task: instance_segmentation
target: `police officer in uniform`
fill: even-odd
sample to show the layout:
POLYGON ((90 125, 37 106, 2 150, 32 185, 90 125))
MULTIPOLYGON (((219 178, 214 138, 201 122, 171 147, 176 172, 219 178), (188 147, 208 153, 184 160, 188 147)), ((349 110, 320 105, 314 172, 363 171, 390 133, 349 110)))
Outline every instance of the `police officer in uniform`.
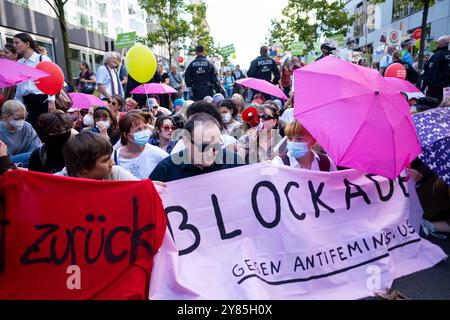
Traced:
POLYGON ((450 40, 450 36, 443 36, 438 39, 437 47, 433 55, 426 64, 424 68, 424 82, 428 87, 427 96, 437 98, 435 99, 442 100, 443 98, 443 88, 450 86, 450 52, 449 48, 450 40))
POLYGON ((216 92, 222 92, 222 88, 217 78, 216 71, 214 65, 207 59, 205 55, 203 46, 200 45, 196 47, 196 53, 197 57, 189 64, 185 73, 185 82, 187 87, 192 87, 193 97, 194 101, 202 100, 206 96, 214 96, 214 88, 216 92))
MULTIPOLYGON (((268 47, 263 45, 260 49, 260 56, 251 62, 250 68, 247 73, 247 76, 267 81, 276 85, 278 84, 280 77, 280 73, 275 61, 268 55, 268 47)), ((268 95, 264 94, 267 100, 268 99, 272 98, 268 95)), ((253 93, 256 94, 255 90, 253 93)))

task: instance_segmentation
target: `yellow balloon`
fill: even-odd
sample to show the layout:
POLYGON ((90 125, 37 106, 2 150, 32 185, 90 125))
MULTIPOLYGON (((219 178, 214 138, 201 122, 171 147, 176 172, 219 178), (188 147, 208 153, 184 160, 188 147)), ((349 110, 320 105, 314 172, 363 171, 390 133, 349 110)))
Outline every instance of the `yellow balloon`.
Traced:
POLYGON ((420 50, 420 39, 416 40, 416 41, 415 45, 418 50, 420 50))
POLYGON ((145 83, 152 79, 156 71, 157 62, 155 57, 152 51, 147 47, 141 44, 136 44, 129 50, 126 56, 125 61, 126 68, 129 75, 139 83, 145 83))

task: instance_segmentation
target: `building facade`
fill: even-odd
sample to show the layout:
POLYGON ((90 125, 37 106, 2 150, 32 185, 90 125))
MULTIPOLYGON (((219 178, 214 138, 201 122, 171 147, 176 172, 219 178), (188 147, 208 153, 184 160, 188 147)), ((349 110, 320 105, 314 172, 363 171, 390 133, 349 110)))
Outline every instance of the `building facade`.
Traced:
MULTIPOLYGON (((345 6, 348 12, 355 15, 355 20, 348 33, 347 38, 355 42, 355 47, 363 48, 367 46, 372 50, 384 44, 380 42, 382 33, 394 30, 400 30, 403 38, 410 37, 414 30, 421 27, 423 10, 414 7, 413 1, 389 0, 373 5, 370 1, 364 0, 349 0, 345 6)), ((429 8, 427 23, 426 36, 428 40, 438 39, 440 36, 450 34, 450 0, 435 0, 435 4, 429 8)))

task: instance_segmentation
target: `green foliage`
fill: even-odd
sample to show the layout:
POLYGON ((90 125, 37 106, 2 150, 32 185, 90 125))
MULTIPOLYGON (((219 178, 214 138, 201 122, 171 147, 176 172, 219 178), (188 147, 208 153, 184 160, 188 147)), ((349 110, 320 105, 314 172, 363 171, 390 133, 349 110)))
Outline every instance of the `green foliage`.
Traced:
POLYGON ((326 0, 289 0, 288 4, 283 10, 283 18, 279 21, 273 21, 269 30, 270 35, 268 39, 273 43, 282 43, 286 50, 290 48, 290 43, 297 40, 304 41, 308 50, 312 50, 316 41, 322 36, 331 36, 339 34, 345 34, 353 21, 353 19, 344 8, 345 2, 341 0, 330 2, 326 0))

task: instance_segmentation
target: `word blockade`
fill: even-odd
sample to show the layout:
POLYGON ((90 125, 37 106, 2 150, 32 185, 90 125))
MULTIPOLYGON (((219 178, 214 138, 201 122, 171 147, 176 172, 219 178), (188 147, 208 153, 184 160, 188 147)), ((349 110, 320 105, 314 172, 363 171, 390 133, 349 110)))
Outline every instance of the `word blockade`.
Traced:
POLYGON ((161 201, 151 181, 133 182, 108 182, 79 179, 15 170, 6 174, 0 178, 0 192, 5 204, 4 211, 0 213, 0 299, 147 299, 147 290, 154 254, 160 247, 166 227, 166 220, 161 201))
POLYGON ((402 177, 394 181, 352 170, 331 173, 315 172, 265 164, 257 164, 172 182, 162 196, 168 220, 168 229, 161 249, 156 258, 150 286, 150 298, 161 299, 354 299, 373 295, 374 291, 389 287, 395 278, 432 266, 444 258, 445 254, 436 246, 420 238, 408 220, 410 192, 402 177))

